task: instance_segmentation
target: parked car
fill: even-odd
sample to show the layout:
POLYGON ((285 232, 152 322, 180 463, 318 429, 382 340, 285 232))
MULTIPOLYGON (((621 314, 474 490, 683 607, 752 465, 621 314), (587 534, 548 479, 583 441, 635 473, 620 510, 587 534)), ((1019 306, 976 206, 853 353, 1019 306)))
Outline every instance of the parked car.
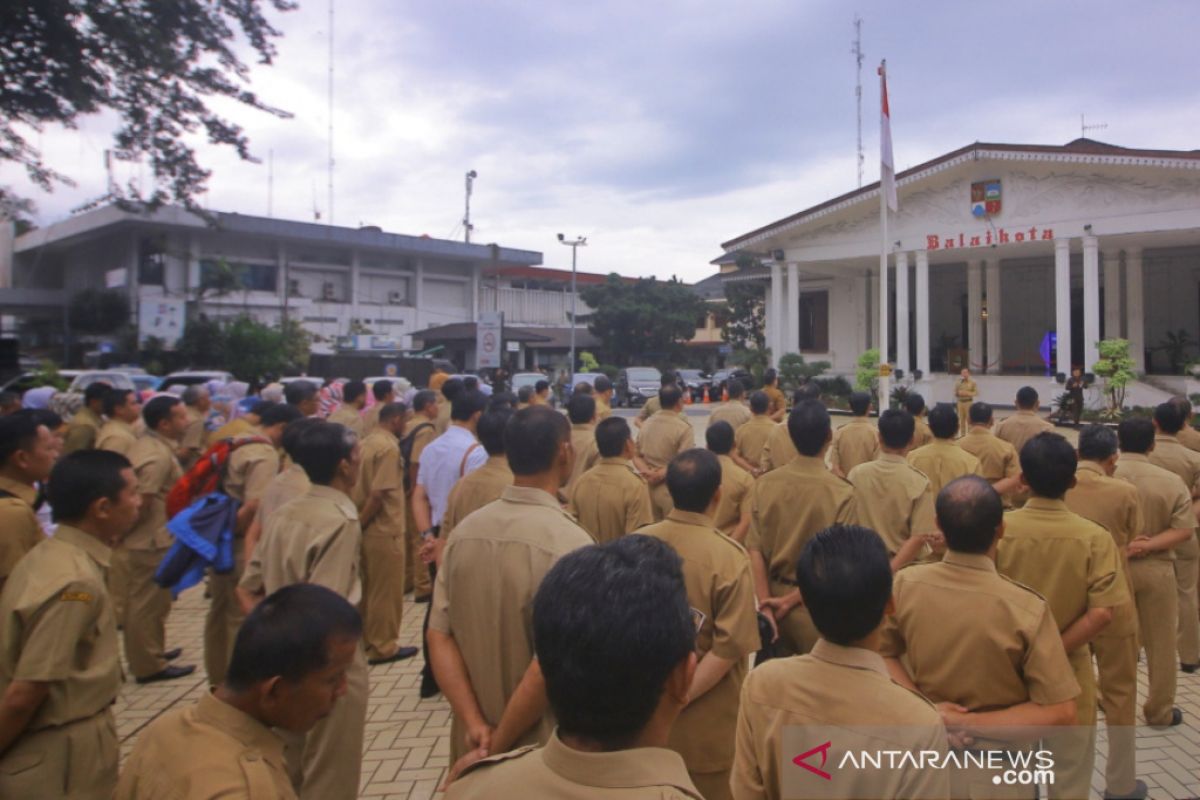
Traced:
POLYGON ((702 402, 706 388, 711 391, 711 378, 701 369, 678 369, 677 374, 677 379, 683 389, 690 393, 693 402, 702 402))
POLYGON ((139 393, 149 391, 153 392, 157 390, 163 379, 161 377, 143 373, 139 374, 130 374, 129 377, 135 385, 139 393))
POLYGON ((620 406, 640 406, 649 398, 657 395, 661 387, 662 373, 654 367, 630 367, 619 371, 614 392, 615 403, 620 406))
POLYGON ((178 371, 167 375, 162 381, 159 387, 161 391, 169 391, 172 386, 186 387, 191 385, 204 384, 214 380, 223 383, 228 383, 234 380, 234 376, 230 372, 218 371, 178 371))
POLYGON ((469 377, 475 378, 478 382, 478 388, 484 395, 490 397, 493 393, 493 387, 482 377, 478 375, 462 374, 450 374, 449 378, 456 378, 460 380, 464 380, 469 377))
POLYGON ((513 375, 511 381, 512 393, 516 393, 524 386, 534 387, 538 381, 544 380, 548 380, 544 374, 539 372, 520 372, 513 375))
POLYGON ((753 385, 753 376, 749 371, 739 368, 717 370, 710 378, 710 394, 715 393, 714 402, 718 399, 726 388, 729 380, 734 379, 741 380, 748 393, 753 385))
POLYGON ((82 393, 93 383, 101 382, 109 384, 112 388, 137 391, 137 387, 128 373, 116 371, 85 371, 78 374, 72 381, 67 391, 74 393, 82 393))
MULTIPOLYGON (((45 385, 42 371, 28 371, 16 376, 0 386, 0 391, 10 391, 22 394, 30 389, 45 385)), ((64 384, 68 384, 81 374, 82 370, 59 370, 58 374, 64 384)))

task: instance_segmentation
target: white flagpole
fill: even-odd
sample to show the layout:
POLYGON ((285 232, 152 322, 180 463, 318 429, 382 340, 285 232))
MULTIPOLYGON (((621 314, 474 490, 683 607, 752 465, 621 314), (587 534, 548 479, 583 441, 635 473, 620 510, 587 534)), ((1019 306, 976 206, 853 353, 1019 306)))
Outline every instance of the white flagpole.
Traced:
MULTIPOLYGON (((888 258, 888 200, 890 192, 884 167, 884 154, 891 155, 890 136, 890 111, 887 107, 886 90, 886 60, 883 60, 879 69, 881 80, 881 163, 880 196, 881 250, 880 256, 879 327, 878 341, 881 367, 889 362, 889 303, 888 258)), ((890 377, 881 369, 878 384, 879 401, 877 410, 881 413, 890 407, 890 377)), ((894 172, 894 164, 887 164, 894 172)))

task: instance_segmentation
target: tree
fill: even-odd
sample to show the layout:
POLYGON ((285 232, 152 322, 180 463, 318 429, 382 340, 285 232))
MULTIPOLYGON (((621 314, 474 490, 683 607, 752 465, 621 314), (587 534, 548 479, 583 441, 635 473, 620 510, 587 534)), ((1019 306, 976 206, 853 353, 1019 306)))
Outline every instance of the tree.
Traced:
POLYGON ((855 390, 874 393, 877 389, 877 385, 880 362, 880 351, 876 348, 871 348, 861 353, 857 360, 855 375, 855 390))
POLYGON ((619 365, 628 365, 634 357, 652 353, 664 358, 674 358, 681 343, 694 337, 698 320, 706 309, 705 302, 673 276, 668 282, 646 277, 630 283, 611 273, 603 284, 586 287, 579 296, 593 311, 579 319, 587 321, 589 331, 601 339, 612 359, 619 365))
MULTIPOLYGON (((262 64, 271 64, 276 51, 272 40, 281 35, 262 14, 265 5, 283 13, 296 7, 292 0, 121 0, 8 0, 0 5, 0 162, 16 162, 41 189, 51 192, 55 184, 73 184, 70 178, 43 161, 39 147, 23 135, 23 127, 40 133, 47 124, 73 128, 79 116, 109 111, 121 118, 114 136, 116 158, 129 161, 148 156, 157 187, 146 196, 133 183, 120 191, 119 200, 152 206, 171 200, 196 210, 193 198, 204 190, 210 172, 202 168, 186 139, 199 132, 210 143, 232 147, 242 159, 253 161, 243 129, 209 109, 207 99, 229 100, 284 118, 290 114, 267 105, 247 87, 249 70, 232 49, 236 38, 245 38, 262 64)), ((0 187, 0 214, 30 210, 30 201, 0 187)))
POLYGON ((91 289, 84 289, 72 296, 68 310, 68 320, 72 331, 88 334, 102 335, 111 333, 129 322, 131 313, 129 299, 125 293, 111 290, 91 289))
POLYGON ((779 358, 778 369, 780 381, 783 387, 789 389, 794 389, 826 371, 831 365, 829 361, 806 362, 802 355, 790 353, 779 358))
POLYGON ((1121 416, 1128 385, 1136 379, 1135 364, 1129 353, 1129 341, 1122 339, 1106 339, 1096 343, 1100 359, 1093 365, 1092 370, 1096 375, 1105 379, 1105 388, 1108 399, 1108 407, 1105 413, 1106 418, 1116 419, 1121 416))
MULTIPOLYGON (((762 350, 766 349, 765 328, 765 301, 766 285, 763 281, 751 280, 725 283, 725 294, 728 307, 728 319, 722 330, 722 338, 736 349, 755 349, 762 350)), ((756 259, 745 257, 738 260, 739 270, 759 264, 756 259)))

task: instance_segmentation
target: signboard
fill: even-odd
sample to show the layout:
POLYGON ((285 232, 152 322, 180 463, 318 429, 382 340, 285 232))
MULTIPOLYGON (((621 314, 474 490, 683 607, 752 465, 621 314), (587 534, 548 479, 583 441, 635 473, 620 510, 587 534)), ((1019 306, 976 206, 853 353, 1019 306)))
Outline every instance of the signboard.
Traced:
POLYGON ((127 278, 127 271, 124 267, 111 270, 105 272, 105 285, 107 289, 115 289, 125 287, 127 278))
POLYGON ((511 340, 505 342, 505 348, 506 352, 513 353, 519 353, 520 349, 520 342, 511 340))
POLYGON ((888 377, 892 375, 893 369, 892 364, 884 362, 879 365, 879 377, 888 377))
POLYGON ((971 183, 971 213, 975 218, 990 217, 999 214, 1001 209, 1001 181, 997 179, 971 183))
POLYGON ((983 232, 973 233, 958 232, 945 235, 926 234, 926 249, 930 251, 987 247, 1012 243, 1020 243, 1040 241, 1054 241, 1054 228, 1040 228, 1032 225, 1029 229, 1011 230, 1002 227, 998 229, 993 228, 983 232))
POLYGON ((138 334, 139 344, 144 347, 148 338, 155 337, 162 340, 166 349, 173 349, 184 332, 186 304, 184 300, 143 298, 139 305, 138 324, 138 334))
POLYGON ((479 313, 477 325, 476 354, 476 369, 499 368, 501 365, 501 349, 503 318, 502 313, 497 311, 488 311, 479 313))

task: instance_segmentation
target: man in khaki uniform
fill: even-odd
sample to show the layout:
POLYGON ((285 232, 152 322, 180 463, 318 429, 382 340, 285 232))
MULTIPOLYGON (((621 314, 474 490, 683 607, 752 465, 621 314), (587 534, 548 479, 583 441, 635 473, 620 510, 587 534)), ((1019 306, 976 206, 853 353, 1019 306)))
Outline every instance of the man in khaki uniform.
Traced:
POLYGON ((1091 643, 1098 670, 1098 690, 1107 728, 1106 795, 1112 797, 1146 796, 1146 784, 1136 779, 1135 739, 1138 647, 1136 609, 1133 602, 1134 592, 1126 552, 1127 545, 1144 531, 1138 492, 1131 483, 1111 477, 1117 464, 1118 442, 1115 432, 1103 425, 1088 425, 1079 432, 1079 463, 1076 473, 1076 485, 1066 493, 1065 502, 1070 510, 1104 527, 1112 538, 1120 556, 1120 579, 1126 586, 1131 600, 1113 608, 1113 620, 1091 643))
POLYGON ((574 486, 585 471, 595 465, 599 458, 595 435, 596 422, 596 402, 592 396, 575 391, 567 403, 567 412, 572 431, 571 436, 572 446, 575 453, 575 462, 574 469, 564 489, 565 496, 569 498, 574 486))
POLYGON ((37 485, 46 481, 58 457, 57 441, 47 427, 38 423, 32 411, 24 410, 0 418, 0 589, 25 554, 42 542, 45 537, 34 510, 38 497, 37 485))
POLYGON ((105 397, 112 388, 109 384, 97 381, 87 386, 84 392, 84 405, 71 417, 64 443, 64 453, 93 448, 103 423, 103 403, 105 397))
MULTIPOLYGON (((432 670, 453 711, 450 746, 450 763, 480 746, 496 754, 521 745, 545 742, 551 730, 551 718, 538 719, 540 712, 515 714, 522 723, 517 730, 498 730, 505 711, 527 672, 534 669, 530 614, 533 596, 545 573, 565 554, 594 542, 559 506, 556 495, 571 473, 574 457, 567 418, 547 407, 534 406, 514 413, 507 422, 504 437, 506 454, 515 482, 498 499, 460 522, 444 548, 437 574, 427 636, 432 670)), ((540 691, 521 695, 537 710, 540 691)))
MULTIPOLYGON (((773 427, 762 449, 760 474, 785 466, 795 459, 799 454, 791 440, 786 419, 773 427)), ((815 382, 811 381, 804 384, 793 393, 793 406, 806 400, 820 400, 820 388, 815 382)))
POLYGON ((927 412, 925 400, 921 394, 910 391, 905 400, 904 407, 914 417, 914 435, 911 449, 916 449, 932 442, 934 437, 926 420, 927 412))
POLYGON ((1177 584, 1173 567, 1175 547, 1195 536, 1196 520, 1190 490, 1176 474, 1150 463, 1148 456, 1156 447, 1154 424, 1144 417, 1121 421, 1118 431, 1121 454, 1114 473, 1115 477, 1132 483, 1139 492, 1144 530, 1126 548, 1138 617, 1139 638, 1146 655, 1149 686, 1143 709, 1147 724, 1154 726, 1179 725, 1182 721, 1182 711, 1175 706, 1177 658, 1178 610, 1177 584))
MULTIPOLYGON (((662 407, 659 394, 644 400, 634 424, 639 429, 643 426, 645 422, 657 413, 662 407)), ((673 372, 667 371, 662 374, 660 378, 660 393, 662 388, 679 387, 675 376, 673 372)))
POLYGON ((614 391, 612 381, 605 374, 597 377, 593 385, 594 395, 596 402, 596 419, 598 424, 612 415, 612 397, 614 391))
POLYGON ((853 469, 848 477, 854 493, 855 517, 858 524, 877 533, 883 542, 890 558, 895 559, 892 566, 898 568, 919 554, 924 548, 924 538, 936 533, 934 518, 934 499, 928 478, 905 460, 913 436, 914 424, 912 416, 904 411, 888 409, 879 416, 878 437, 882 453, 876 460, 861 464, 853 469))
POLYGON ((1076 700, 1076 730, 1048 740, 1056 755, 1056 779, 1050 797, 1083 798, 1089 796, 1095 747, 1096 689, 1089 645, 1113 620, 1113 609, 1128 602, 1130 595, 1121 577, 1120 558, 1111 536, 1099 525, 1070 511, 1063 499, 1075 482, 1077 458, 1074 448, 1058 433, 1043 433, 1030 440, 1021 451, 1021 482, 1032 494, 1024 508, 1005 514, 1005 535, 999 544, 996 561, 998 572, 1042 594, 1050 607, 1081 691, 1076 700))
POLYGON ((211 404, 210 391, 203 385, 196 384, 186 387, 180 396, 185 405, 189 422, 182 438, 179 456, 181 466, 185 472, 189 470, 203 453, 206 447, 207 431, 205 425, 211 404))
POLYGON ((764 447, 777 425, 768 414, 770 402, 766 394, 757 390, 750 395, 749 406, 752 416, 750 420, 737 428, 735 432, 735 460, 745 469, 753 474, 761 473, 763 469, 762 461, 764 447))
POLYGON ((375 402, 361 414, 360 436, 365 436, 370 434, 378 424, 378 419, 380 411, 384 405, 395 401, 395 395, 393 382, 389 380, 380 380, 373 383, 371 389, 375 402))
POLYGON ((954 409, 947 404, 939 404, 929 414, 929 424, 935 438, 932 443, 910 451, 907 457, 909 464, 919 470, 929 478, 932 492, 935 497, 945 485, 958 477, 981 474, 981 465, 976 457, 956 445, 954 437, 958 429, 958 421, 954 409))
POLYGON ((714 524, 717 529, 740 544, 744 543, 751 521, 751 495, 754 483, 754 477, 737 464, 730 456, 734 441, 734 431, 728 422, 720 421, 710 425, 706 433, 707 449, 717 456, 722 474, 720 499, 714 515, 714 524))
MULTIPOLYGON (((366 400, 366 386, 364 382, 355 380, 345 383, 342 388, 343 396, 342 402, 328 417, 328 421, 345 426, 361 438, 365 438, 362 413, 366 400)), ((378 425, 378 415, 374 416, 378 425)))
MULTIPOLYGON (((943 561, 913 566, 896 573, 893 589, 894 614, 885 622, 881 652, 894 679, 939 705, 949 733, 970 736, 979 750, 1005 748, 1022 744, 1021 726, 1037 727, 1071 725, 1075 720, 1075 699, 1080 692, 1050 607, 1038 594, 998 574, 995 563, 996 548, 1005 530, 1002 500, 982 477, 967 476, 951 482, 936 498, 936 517, 948 549, 943 561)), ((994 785, 991 770, 955 770, 951 777, 952 797, 1030 797, 1030 787, 994 785)))
POLYGON ((258 427, 261 421, 260 412, 272 405, 269 401, 259 400, 251 405, 250 410, 246 411, 243 415, 231 420, 208 434, 206 445, 210 447, 225 439, 231 439, 248 434, 258 427))
POLYGON ((690 423, 683 415, 682 391, 673 385, 661 389, 659 395, 662 410, 647 421, 637 440, 637 456, 635 463, 649 482, 655 520, 661 520, 671 508, 670 496, 665 483, 667 466, 674 456, 693 447, 695 443, 695 433, 690 423))
MULTIPOLYGON (((658 798, 674 800, 701 799, 679 755, 667 748, 674 721, 686 704, 696 665, 695 633, 678 556, 663 542, 647 536, 634 536, 568 553, 547 573, 533 601, 532 634, 552 713, 560 723, 543 748, 529 747, 473 763, 449 788, 446 800, 492 800, 496 798, 562 798, 566 800, 658 798), (612 691, 615 683, 631 691, 612 691)), ((466 760, 480 758, 476 750, 466 760)))
POLYGON ((595 437, 600 458, 596 465, 581 476, 569 498, 568 510, 598 543, 612 541, 653 522, 653 510, 647 481, 629 464, 636 453, 630 429, 624 418, 611 417, 597 425, 595 437))
POLYGON ((744 400, 745 390, 744 384, 739 380, 734 379, 729 381, 728 388, 728 399, 714 408, 709 417, 708 423, 709 427, 720 421, 727 422, 735 432, 742 425, 750 421, 752 417, 752 413, 744 400))
MULTIPOLYGON (((785 795, 780 755, 784 748, 783 731, 787 726, 830 727, 838 730, 838 747, 847 750, 870 750, 879 742, 863 735, 861 748, 853 741, 856 729, 885 730, 897 736, 888 746, 911 752, 947 753, 946 735, 938 710, 919 694, 893 682, 878 650, 885 617, 891 606, 892 576, 887 554, 875 532, 861 527, 834 526, 816 534, 802 551, 796 571, 799 588, 821 637, 808 655, 770 661, 754 669, 744 682, 736 731, 736 753, 732 778, 733 797, 781 800, 785 795)), ((826 796, 949 798, 949 773, 945 770, 898 769, 877 771, 859 770, 833 771, 833 791, 826 796)))
POLYGON ((94 448, 108 450, 128 457, 139 436, 134 427, 141 415, 141 405, 135 392, 131 390, 112 389, 107 392, 103 401, 104 414, 107 420, 100 429, 94 444, 94 448))
POLYGON ((283 743, 272 728, 302 735, 332 710, 346 688, 346 674, 352 663, 363 627, 357 611, 345 599, 322 586, 302 584, 284 587, 263 601, 247 618, 239 634, 224 683, 190 707, 163 714, 142 731, 121 773, 114 800, 157 800, 168 797, 235 797, 251 799, 295 800, 296 796, 286 768, 283 743))
POLYGON ((997 437, 1010 443, 1019 456, 1025 443, 1042 432, 1053 431, 1054 426, 1049 422, 1038 415, 1039 399, 1037 391, 1031 387, 1025 386, 1018 390, 1015 399, 1016 413, 1000 421, 995 427, 994 432, 997 437))
POLYGON ((1200 453, 1200 433, 1193 425, 1193 419, 1194 413, 1192 405, 1186 397, 1176 397, 1170 401, 1177 406, 1179 413, 1183 419, 1183 423, 1177 437, 1182 444, 1190 450, 1200 453))
POLYGON ((40 543, 16 567, 0 596, 0 750, 0 797, 27 800, 70 798, 108 800, 116 783, 119 746, 111 708, 123 684, 115 622, 104 582, 110 546, 129 530, 138 512, 140 499, 128 460, 111 452, 84 451, 65 457, 53 470, 49 491, 57 528, 56 535, 40 543))
POLYGON ((287 426, 303 418, 298 407, 285 404, 274 404, 261 412, 261 429, 235 440, 235 446, 226 463, 223 484, 224 492, 239 504, 234 532, 234 570, 223 574, 210 571, 209 586, 211 597, 204 630, 205 667, 210 685, 215 686, 222 682, 232 653, 237 632, 245 616, 235 594, 248 557, 246 536, 259 511, 260 500, 281 468, 279 450, 287 426))
POLYGON ((405 551, 405 502, 403 480, 403 466, 397 437, 406 423, 407 407, 402 403, 388 403, 381 408, 377 427, 361 442, 361 471, 352 496, 358 509, 362 533, 363 631, 368 664, 380 664, 411 658, 417 654, 418 648, 399 645, 404 599, 405 551))
POLYGON ((299 409, 303 417, 315 416, 319 409, 320 397, 319 399, 320 381, 303 379, 290 382, 284 386, 284 399, 286 404, 294 406, 299 409))
POLYGON ((504 428, 513 411, 508 406, 487 411, 480 417, 476 430, 476 434, 488 457, 484 465, 472 471, 457 482, 451 490, 441 524, 440 537, 447 538, 458 524, 470 514, 500 498, 505 488, 513 484, 514 477, 506 458, 504 444, 504 428))
MULTIPOLYGON (((293 448, 293 458, 305 471, 312 485, 308 493, 278 508, 267 521, 255 552, 248 562, 239 587, 256 598, 269 595, 288 585, 308 583, 324 586, 356 606, 362 598, 361 572, 361 530, 357 509, 349 496, 359 476, 361 448, 353 434, 340 425, 320 421, 303 428, 293 448)), ((305 735, 285 734, 285 756, 289 774, 301 800, 353 800, 358 796, 368 691, 367 662, 361 645, 356 645, 351 665, 346 669, 346 693, 330 713, 305 735)))
MULTIPOLYGON (((1176 575, 1179 613, 1178 628, 1178 655, 1183 671, 1193 674, 1200 666, 1200 611, 1198 607, 1197 584, 1200 577, 1200 544, 1195 535, 1176 546, 1173 567, 1176 575)), ((1184 424, 1184 419, 1177 404, 1173 402, 1164 402, 1155 409, 1154 422, 1157 433, 1154 447, 1149 456, 1150 463, 1168 470, 1179 476, 1191 492, 1193 511, 1198 511, 1200 504, 1200 454, 1189 449, 1177 437, 1184 424)))
POLYGON ((778 383, 778 374, 776 368, 769 368, 764 372, 762 392, 767 395, 769 403, 767 414, 774 423, 782 422, 787 412, 787 403, 785 395, 780 389, 778 383))
POLYGON ((1019 480, 1020 466, 1018 453, 1013 446, 992 433, 994 414, 990 404, 975 401, 969 408, 970 427, 966 435, 958 440, 957 445, 980 461, 980 474, 1007 500, 1012 496, 1019 493, 1020 484, 1019 480))
POLYGON ((830 451, 830 468, 838 477, 846 477, 857 465, 873 461, 879 454, 879 438, 878 431, 868 417, 870 409, 870 395, 865 392, 855 392, 848 398, 853 417, 851 421, 835 430, 830 451))
POLYGON ((191 674, 195 669, 194 665, 181 666, 168 664, 180 651, 166 652, 166 620, 171 608, 171 594, 154 581, 155 571, 174 539, 167 530, 166 495, 183 473, 175 454, 179 439, 187 425, 187 417, 181 400, 167 395, 161 395, 150 400, 142 409, 147 432, 135 443, 129 457, 138 480, 138 489, 142 497, 141 511, 136 524, 122 542, 128 563, 128 581, 124 602, 125 614, 122 627, 126 658, 137 681, 143 683, 179 678, 191 674))
POLYGON ((969 369, 963 368, 958 379, 955 384, 955 392, 956 408, 959 424, 958 432, 960 436, 965 435, 967 430, 968 414, 970 406, 978 395, 978 388, 972 377, 969 369))
POLYGON ((806 400, 794 406, 787 423, 792 440, 799 454, 791 463, 758 479, 752 491, 752 521, 746 543, 754 573, 756 594, 763 612, 775 620, 779 631, 778 649, 787 655, 806 654, 817 640, 816 630, 796 588, 795 569, 796 561, 805 544, 815 533, 836 523, 850 523, 856 516, 852 485, 828 471, 825 456, 832 439, 829 413, 818 400, 806 400))
POLYGON ((432 584, 428 569, 419 557, 421 534, 414 517, 411 499, 418 478, 421 457, 425 447, 437 437, 436 424, 439 408, 436 394, 430 390, 421 390, 413 396, 413 412, 410 416, 401 439, 401 452, 405 455, 406 495, 406 565, 405 591, 413 591, 415 603, 428 603, 432 595, 432 584))

